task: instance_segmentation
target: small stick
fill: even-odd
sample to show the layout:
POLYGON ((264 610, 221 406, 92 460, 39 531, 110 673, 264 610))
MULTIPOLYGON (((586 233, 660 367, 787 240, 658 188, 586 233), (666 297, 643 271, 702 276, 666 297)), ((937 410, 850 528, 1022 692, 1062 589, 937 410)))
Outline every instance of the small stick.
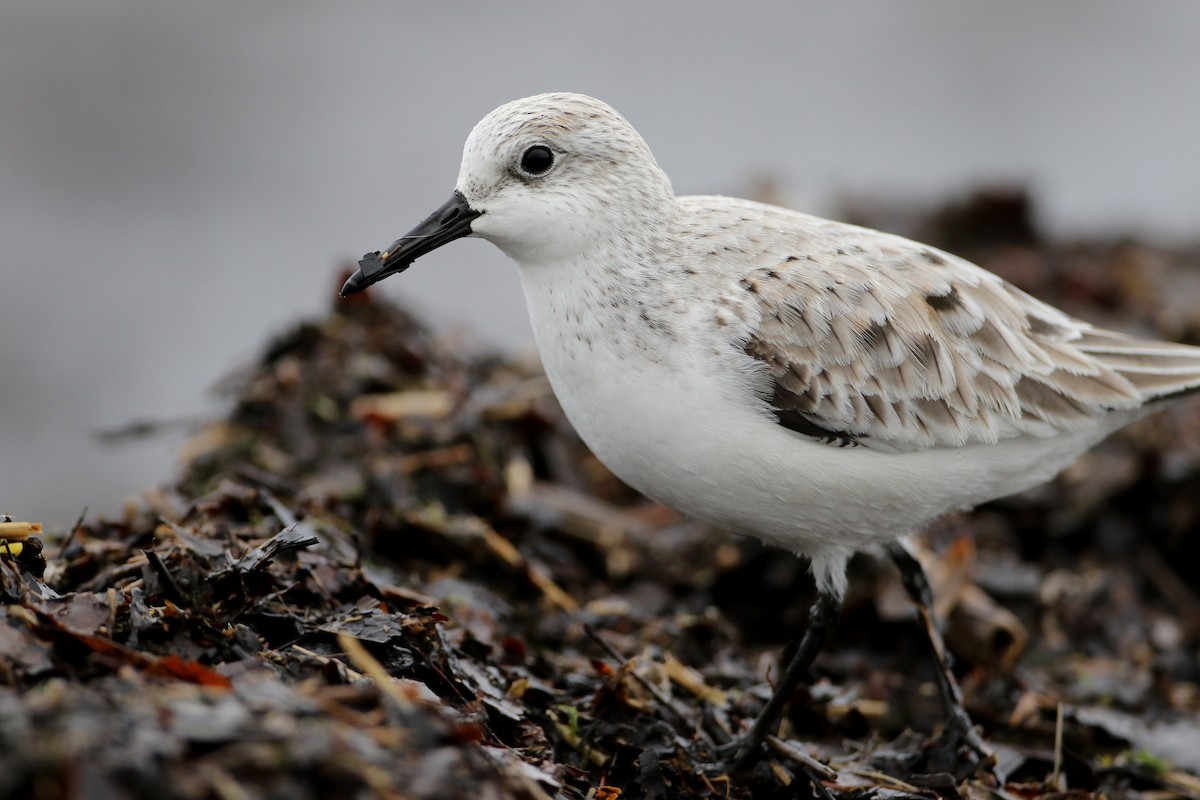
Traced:
POLYGON ((152 549, 144 549, 143 552, 152 568, 164 585, 164 592, 168 598, 184 609, 191 610, 191 604, 178 585, 160 556, 152 549))
POLYGON ((1057 705, 1054 752, 1054 761, 1051 782, 1056 789, 1063 790, 1061 768, 1062 770, 1063 752, 1064 704, 1060 701, 1057 705))
POLYGON ((373 682, 382 693, 394 701, 399 708, 406 709, 412 707, 413 702, 396 683, 393 678, 386 670, 357 639, 344 632, 338 632, 337 637, 338 643, 352 663, 373 682))
POLYGON ((482 529, 482 538, 489 549, 512 567, 524 571, 531 583, 552 603, 568 613, 577 613, 580 609, 578 602, 560 587, 542 570, 524 558, 511 542, 496 531, 485 525, 482 529))
POLYGON ((872 770, 850 767, 846 767, 845 771, 856 776, 866 778, 896 790, 914 795, 918 795, 922 792, 921 788, 884 773, 872 770))
MULTIPOLYGON (((643 686, 665 710, 669 712, 677 722, 687 726, 691 726, 691 721, 686 718, 657 687, 635 671, 631 670, 629 674, 643 686)), ((585 624, 584 629, 586 634, 596 642, 613 658, 623 667, 629 660, 624 657, 608 643, 600 637, 598 632, 589 624, 585 624)))
POLYGON ((807 753, 775 735, 770 735, 765 739, 768 746, 781 755, 801 765, 816 777, 826 780, 836 781, 838 777, 837 771, 825 764, 815 759, 807 753))
POLYGON ((69 546, 77 537, 81 529, 89 507, 85 505, 76 520, 67 537, 65 537, 58 549, 57 558, 61 559, 69 546))

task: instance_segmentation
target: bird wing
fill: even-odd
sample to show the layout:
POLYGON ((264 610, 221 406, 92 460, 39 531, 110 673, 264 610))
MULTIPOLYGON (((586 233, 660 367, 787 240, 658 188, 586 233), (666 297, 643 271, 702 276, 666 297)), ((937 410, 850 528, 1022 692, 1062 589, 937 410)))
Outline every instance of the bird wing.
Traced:
POLYGON ((734 227, 747 226, 740 240, 753 265, 725 298, 748 323, 742 341, 745 352, 765 365, 774 391, 770 399, 782 425, 831 442, 903 450, 993 442, 1022 435, 1049 436, 1093 426, 1102 415, 1200 389, 1200 348, 1136 338, 1092 327, 1034 298, 991 273, 951 254, 893 235, 746 202, 734 227))

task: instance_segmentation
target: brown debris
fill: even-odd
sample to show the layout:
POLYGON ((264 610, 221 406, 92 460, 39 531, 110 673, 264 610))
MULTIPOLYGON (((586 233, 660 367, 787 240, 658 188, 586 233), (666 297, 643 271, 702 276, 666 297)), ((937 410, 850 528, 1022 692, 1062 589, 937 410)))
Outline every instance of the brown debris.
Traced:
MULTIPOLYGON (((3 518, 0 550, 0 796, 514 798, 857 797, 971 799, 1200 796, 1200 631, 1200 403, 1178 407, 1113 438, 1047 487, 945 521, 924 537, 941 619, 971 713, 998 756, 992 775, 929 738, 942 721, 918 622, 887 565, 856 560, 846 616, 757 766, 733 776, 711 769, 718 747, 749 723, 765 701, 787 639, 801 631, 812 588, 803 565, 782 553, 690 523, 625 489, 578 443, 542 377, 526 365, 454 351, 395 308, 365 296, 278 338, 255 365, 226 383, 233 410, 187 443, 179 485, 148 494, 120 520, 82 518, 71 530, 47 531, 3 518)), ((957 205, 917 230, 954 237, 955 249, 1045 298, 1103 324, 1200 342, 1200 283, 1187 279, 1200 251, 1151 249, 1133 242, 1053 244, 1039 238, 1025 197, 1007 192, 957 205)))

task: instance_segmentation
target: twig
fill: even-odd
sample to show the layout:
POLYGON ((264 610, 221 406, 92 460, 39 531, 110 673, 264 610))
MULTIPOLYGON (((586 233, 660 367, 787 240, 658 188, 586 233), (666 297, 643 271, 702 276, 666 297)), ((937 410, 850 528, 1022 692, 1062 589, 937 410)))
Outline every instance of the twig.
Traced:
POLYGON ((114 444, 134 440, 149 438, 182 429, 192 429, 202 426, 209 418, 203 415, 190 415, 172 418, 148 419, 135 419, 119 426, 94 431, 93 436, 103 444, 114 444))
MULTIPOLYGON (((677 723, 691 727, 692 723, 683 713, 679 711, 665 695, 653 684, 647 679, 632 669, 628 673, 643 686, 665 710, 671 714, 677 723)), ((585 624, 584 629, 589 638, 596 642, 613 658, 623 667, 630 661, 623 656, 601 637, 597 631, 589 624, 585 624)))
POLYGON ((411 698, 396 684, 392 677, 380 663, 367 650, 357 639, 344 632, 338 632, 337 637, 338 643, 352 663, 374 683, 382 693, 392 699, 399 708, 406 709, 413 705, 411 698))
POLYGON ((541 569, 524 558, 511 542, 489 526, 482 525, 482 536, 484 541, 491 550, 509 565, 524 572, 532 583, 539 589, 546 598, 561 609, 569 613, 577 613, 580 609, 578 602, 560 587, 541 569))
POLYGON ((89 508, 85 505, 76 520, 69 533, 63 540, 58 549, 57 558, 62 559, 67 549, 70 545, 77 537, 81 529, 89 508))
POLYGON ((825 764, 815 759, 807 753, 775 735, 769 735, 766 739, 767 746, 779 754, 801 765, 816 777, 824 780, 835 781, 839 778, 837 771, 825 764))
POLYGON ((134 561, 105 568, 95 576, 77 587, 76 592, 82 592, 95 591, 102 588, 106 588, 115 582, 139 574, 149 559, 135 559, 134 561))
POLYGON ((191 603, 183 593, 160 556, 152 549, 143 549, 143 553, 156 574, 164 584, 164 594, 179 606, 186 609, 191 610, 191 603))
POLYGON ((1062 782, 1063 744, 1064 712, 1064 704, 1060 701, 1057 705, 1054 748, 1054 758, 1051 782, 1055 788, 1061 790, 1066 789, 1062 782))
POLYGON ((541 787, 537 782, 517 769, 504 765, 501 770, 503 774, 519 783, 524 790, 532 797, 536 800, 553 800, 541 787))
POLYGON ((844 771, 856 776, 873 780, 880 784, 896 790, 912 794, 922 794, 921 788, 884 773, 872 770, 853 767, 845 767, 844 771))
POLYGON ((615 649, 611 644, 604 640, 590 623, 585 623, 583 627, 586 634, 595 642, 600 645, 603 650, 621 665, 624 665, 628 659, 615 649))
MULTIPOLYGON (((287 645, 287 649, 303 658, 309 659, 323 666, 334 665, 345 671, 347 678, 351 681, 356 681, 364 677, 363 673, 359 672, 342 661, 307 649, 299 645, 293 643, 287 645)), ((278 652, 282 653, 282 649, 278 652)))
POLYGON ((207 779, 210 789, 222 800, 250 800, 254 796, 245 789, 231 773, 211 761, 200 764, 200 773, 207 779))
POLYGON ((1188 620, 1193 628, 1200 623, 1200 597, 1192 587, 1180 577, 1179 573, 1166 562, 1160 554, 1148 548, 1137 555, 1136 564, 1149 579, 1156 591, 1180 611, 1180 615, 1188 620))

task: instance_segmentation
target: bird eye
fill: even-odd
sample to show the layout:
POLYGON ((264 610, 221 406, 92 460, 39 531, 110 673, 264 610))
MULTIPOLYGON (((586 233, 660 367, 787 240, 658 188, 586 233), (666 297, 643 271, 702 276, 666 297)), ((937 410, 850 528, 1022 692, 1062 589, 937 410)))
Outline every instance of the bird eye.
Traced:
POLYGON ((527 149, 521 157, 520 166, 523 171, 531 175, 540 175, 548 171, 554 163, 554 154, 548 147, 541 145, 536 145, 527 149))

